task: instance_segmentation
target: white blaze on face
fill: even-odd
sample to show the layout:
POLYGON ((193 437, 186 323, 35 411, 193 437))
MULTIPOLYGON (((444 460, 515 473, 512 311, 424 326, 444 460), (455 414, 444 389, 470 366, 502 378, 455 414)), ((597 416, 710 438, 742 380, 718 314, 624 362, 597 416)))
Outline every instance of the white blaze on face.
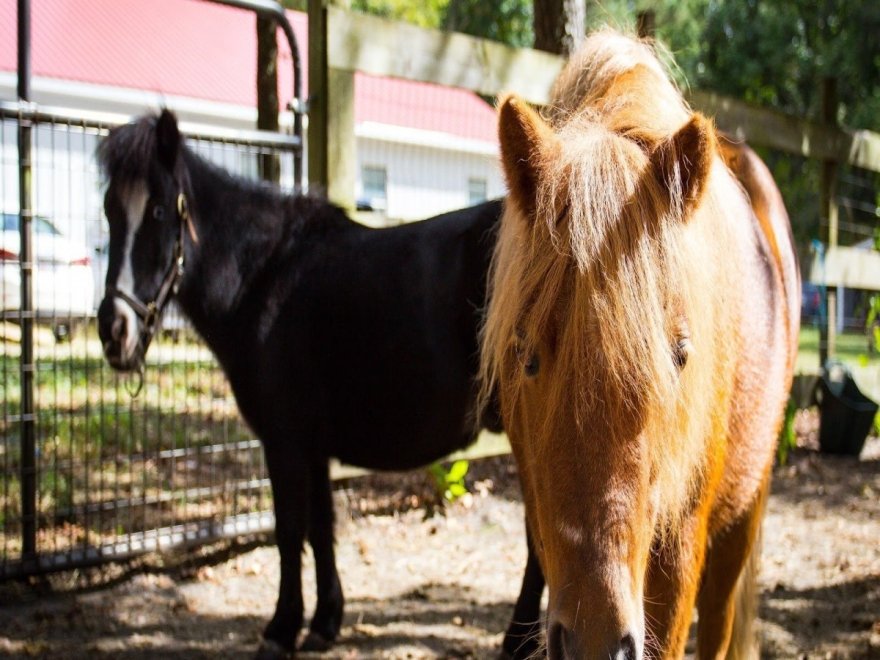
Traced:
MULTIPOLYGON (((135 286, 132 262, 132 252, 136 234, 142 222, 148 199, 148 194, 146 182, 138 180, 121 193, 123 206, 126 211, 126 220, 127 226, 121 266, 115 285, 116 289, 134 297, 135 286)), ((138 339, 138 318, 131 306, 123 300, 117 297, 114 302, 117 313, 125 318, 127 331, 121 353, 126 356, 131 356, 136 347, 138 339)))

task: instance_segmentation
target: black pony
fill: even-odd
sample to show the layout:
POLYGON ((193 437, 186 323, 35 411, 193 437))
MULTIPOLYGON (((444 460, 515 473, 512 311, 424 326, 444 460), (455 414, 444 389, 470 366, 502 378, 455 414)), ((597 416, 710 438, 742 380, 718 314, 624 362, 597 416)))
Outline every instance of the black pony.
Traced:
MULTIPOLYGON (((275 614, 265 630, 258 657, 277 658, 292 652, 303 620, 300 555, 306 537, 315 552, 318 604, 302 648, 322 649, 335 639, 342 623, 343 595, 335 564, 328 457, 372 469, 406 469, 422 466, 472 442, 480 426, 497 426, 497 420, 474 420, 478 330, 500 202, 491 202, 415 224, 388 229, 369 229, 350 221, 341 210, 314 196, 286 196, 270 185, 243 181, 200 159, 185 146, 172 113, 166 111, 114 129, 99 147, 99 158, 108 183, 104 206, 111 234, 105 296, 99 308, 99 332, 109 364, 122 371, 140 368, 163 307, 172 296, 220 361, 244 418, 262 441, 273 491, 281 569, 280 591, 275 614)), ((524 584, 503 649, 513 657, 527 657, 534 649, 543 576, 530 548, 524 584)))

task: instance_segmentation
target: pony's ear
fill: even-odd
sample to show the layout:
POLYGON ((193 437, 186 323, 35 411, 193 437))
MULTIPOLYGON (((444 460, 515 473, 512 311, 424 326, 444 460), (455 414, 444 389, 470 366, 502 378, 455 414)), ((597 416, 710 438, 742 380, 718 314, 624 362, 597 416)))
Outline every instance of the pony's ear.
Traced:
POLYGON ((173 172, 176 163, 181 141, 181 136, 178 128, 176 116, 172 112, 167 109, 163 109, 157 120, 156 127, 156 139, 157 151, 159 160, 169 171, 173 172))
POLYGON ((712 121, 699 113, 694 113, 688 122, 673 135, 660 143, 651 154, 651 163, 659 180, 669 192, 674 204, 679 202, 686 217, 699 203, 706 188, 715 154, 717 150, 715 129, 712 121))
POLYGON ((502 100, 499 112, 499 137, 502 163, 508 186, 509 196, 524 214, 532 219, 535 214, 537 189, 541 171, 547 154, 558 147, 558 139, 546 122, 525 103, 511 94, 502 100))

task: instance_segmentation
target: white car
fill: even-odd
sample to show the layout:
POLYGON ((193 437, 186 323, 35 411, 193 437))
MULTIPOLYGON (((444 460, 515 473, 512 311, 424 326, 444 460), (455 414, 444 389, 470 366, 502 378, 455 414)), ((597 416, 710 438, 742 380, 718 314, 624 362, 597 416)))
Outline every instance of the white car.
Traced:
MULTIPOLYGON (((70 331, 73 325, 95 315, 94 298, 94 282, 90 254, 87 247, 66 237, 46 218, 37 215, 33 223, 33 251, 35 263, 33 282, 33 302, 37 322, 51 324, 57 340, 63 339, 70 331)), ((2 302, 2 316, 4 320, 18 322, 21 303, 21 273, 19 260, 20 244, 19 213, 3 213, 0 217, 2 221, 0 236, 0 267, 2 271, 0 282, 0 298, 2 302)))

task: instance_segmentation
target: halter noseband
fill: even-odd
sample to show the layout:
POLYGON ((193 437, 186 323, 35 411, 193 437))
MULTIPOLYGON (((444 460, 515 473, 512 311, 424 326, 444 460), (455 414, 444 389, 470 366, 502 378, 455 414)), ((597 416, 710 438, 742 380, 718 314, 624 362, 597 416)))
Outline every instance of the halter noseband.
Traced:
POLYGON ((188 204, 184 192, 179 192, 177 199, 177 213, 179 221, 179 233, 175 242, 173 260, 167 271, 155 298, 151 301, 144 303, 134 296, 112 285, 106 287, 106 296, 122 299, 135 313, 141 319, 142 325, 139 341, 145 353, 159 326, 159 320, 163 311, 171 297, 177 294, 184 272, 184 241, 187 228, 195 239, 195 234, 188 208, 188 204))

